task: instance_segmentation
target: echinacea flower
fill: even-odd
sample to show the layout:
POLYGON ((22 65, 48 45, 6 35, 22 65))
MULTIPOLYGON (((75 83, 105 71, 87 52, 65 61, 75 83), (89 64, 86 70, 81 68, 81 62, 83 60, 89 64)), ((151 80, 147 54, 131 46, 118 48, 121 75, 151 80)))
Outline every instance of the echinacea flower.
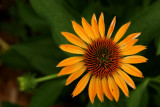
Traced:
POLYGON ((131 64, 143 63, 147 61, 147 58, 139 55, 133 55, 147 48, 145 47, 147 46, 137 45, 134 44, 138 41, 137 37, 142 33, 135 33, 131 34, 121 41, 120 40, 127 30, 131 22, 125 24, 119 29, 114 38, 110 38, 114 29, 116 21, 116 17, 114 17, 109 27, 107 35, 105 35, 105 26, 103 13, 101 13, 97 24, 96 18, 94 13, 91 21, 91 25, 82 17, 82 27, 74 21, 72 21, 73 28, 75 32, 78 36, 71 33, 66 32, 62 32, 62 34, 67 40, 74 45, 68 44, 64 44, 60 45, 60 49, 67 52, 74 54, 78 54, 80 55, 65 59, 58 64, 57 67, 65 67, 59 72, 58 76, 62 75, 71 74, 68 78, 65 85, 68 85, 79 77, 83 74, 85 75, 82 78, 78 83, 73 92, 72 95, 74 97, 81 93, 89 82, 88 92, 90 100, 93 104, 96 94, 101 102, 103 102, 103 94, 112 101, 113 97, 117 102, 119 99, 119 87, 128 98, 129 92, 126 83, 134 89, 136 88, 134 83, 132 79, 127 75, 129 74, 133 76, 140 77, 144 77, 140 70, 131 64))

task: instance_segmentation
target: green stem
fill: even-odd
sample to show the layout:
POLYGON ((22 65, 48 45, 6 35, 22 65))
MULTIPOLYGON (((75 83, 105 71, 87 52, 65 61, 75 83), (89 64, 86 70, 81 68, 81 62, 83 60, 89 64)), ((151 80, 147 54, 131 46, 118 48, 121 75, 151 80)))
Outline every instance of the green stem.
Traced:
POLYGON ((57 74, 53 74, 48 76, 38 78, 34 81, 38 82, 36 83, 41 82, 48 80, 53 79, 58 77, 57 74))

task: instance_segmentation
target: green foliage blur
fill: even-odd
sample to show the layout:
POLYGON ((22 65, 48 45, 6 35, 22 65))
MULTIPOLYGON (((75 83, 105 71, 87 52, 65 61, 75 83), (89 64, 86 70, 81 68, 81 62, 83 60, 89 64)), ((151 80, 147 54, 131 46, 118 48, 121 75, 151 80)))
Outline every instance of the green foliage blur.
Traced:
MULTIPOLYGON (((107 30, 113 17, 116 16, 117 20, 115 30, 113 36, 118 29, 118 28, 129 21, 133 22, 132 23, 124 37, 131 33, 142 32, 142 34, 140 35, 138 44, 146 45, 148 49, 140 53, 149 59, 147 63, 135 65, 140 69, 144 75, 144 78, 138 78, 132 77, 135 82, 137 87, 136 90, 129 88, 130 92, 130 96, 128 99, 121 91, 120 99, 118 103, 114 101, 109 101, 105 96, 103 104, 96 97, 94 104, 91 104, 88 97, 88 92, 87 88, 79 95, 72 99, 71 94, 79 79, 72 83, 71 85, 67 86, 64 85, 67 75, 57 79, 48 80, 37 85, 35 90, 32 91, 33 95, 30 102, 29 107, 50 107, 51 105, 55 105, 55 107, 124 107, 160 107, 160 47, 160 0, 15 0, 15 3, 11 4, 7 10, 8 16, 5 16, 0 10, 0 30, 8 34, 13 36, 13 38, 18 39, 18 42, 9 46, 10 48, 0 53, 0 61, 4 64, 15 69, 23 69, 27 71, 36 75, 36 77, 40 77, 57 73, 61 70, 55 66, 62 60, 72 55, 62 51, 57 47, 61 44, 68 43, 61 33, 63 31, 74 33, 71 22, 71 20, 74 20, 80 24, 81 24, 81 17, 85 17, 85 18, 89 23, 94 12, 98 18, 101 12, 105 13, 104 14, 106 29, 107 30), (9 16, 12 20, 5 18, 9 16)), ((18 107, 18 105, 11 104, 6 102, 2 103, 2 107, 18 107)))

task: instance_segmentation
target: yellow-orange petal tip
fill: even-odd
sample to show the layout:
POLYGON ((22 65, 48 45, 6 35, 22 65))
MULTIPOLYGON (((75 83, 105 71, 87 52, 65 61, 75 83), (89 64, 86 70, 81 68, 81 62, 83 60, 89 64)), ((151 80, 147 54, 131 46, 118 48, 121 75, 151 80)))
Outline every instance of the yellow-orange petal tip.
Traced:
POLYGON ((60 63, 55 67, 62 67, 60 64, 60 63))
POLYGON ((65 85, 66 86, 69 84, 66 82, 65 85))
POLYGON ((118 100, 120 99, 115 99, 116 102, 120 101, 118 100))
POLYGON ((58 72, 57 76, 61 76, 60 72, 59 74, 58 72))
POLYGON ((73 20, 71 20, 72 24, 76 22, 73 20))
POLYGON ((131 23, 131 21, 126 24, 129 24, 130 26, 131 23))
POLYGON ((141 77, 142 78, 144 78, 143 73, 141 77))
POLYGON ((72 98, 76 96, 73 92, 71 95, 72 95, 72 98))

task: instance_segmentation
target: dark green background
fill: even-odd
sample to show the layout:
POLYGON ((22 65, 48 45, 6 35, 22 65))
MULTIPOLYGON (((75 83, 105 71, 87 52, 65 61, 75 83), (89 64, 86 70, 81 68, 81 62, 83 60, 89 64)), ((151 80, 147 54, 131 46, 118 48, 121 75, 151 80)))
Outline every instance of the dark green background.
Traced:
MULTIPOLYGON (((106 97, 104 103, 102 103, 96 98, 93 106, 89 101, 87 88, 79 95, 75 98, 71 98, 71 94, 79 79, 70 85, 66 87, 64 84, 67 76, 57 79, 50 80, 39 84, 33 92, 33 96, 30 103, 30 107, 49 107, 52 105, 65 105, 71 107, 140 107, 160 107, 160 48, 160 0, 28 0, 16 0, 7 10, 7 16, 5 16, 3 12, 0 11, 0 30, 7 33, 20 40, 19 42, 11 46, 9 50, 4 52, 0 54, 0 59, 2 63, 6 65, 15 69, 19 69, 20 68, 28 71, 36 75, 37 77, 42 76, 58 73, 60 69, 55 67, 62 59, 66 58, 71 55, 64 52, 59 49, 58 46, 63 43, 68 43, 65 39, 61 34, 61 30, 62 31, 74 32, 71 24, 71 20, 74 20, 80 24, 81 24, 81 17, 85 17, 89 23, 94 12, 98 18, 101 12, 103 12, 105 21, 106 29, 107 30, 113 17, 116 16, 117 20, 114 35, 118 28, 129 21, 132 22, 125 36, 128 34, 138 32, 142 32, 142 34, 140 35, 138 44, 146 45, 148 49, 141 53, 140 53, 149 59, 147 63, 137 65, 144 75, 144 78, 140 79, 138 78, 132 77, 136 84, 137 88, 136 91, 130 88, 130 97, 126 98, 122 92, 121 93, 119 102, 117 104, 115 101, 111 102, 106 97), (12 19, 12 22, 5 18, 8 17, 12 19)), ((5 102, 2 105, 2 107, 16 107, 18 106, 5 102)))

